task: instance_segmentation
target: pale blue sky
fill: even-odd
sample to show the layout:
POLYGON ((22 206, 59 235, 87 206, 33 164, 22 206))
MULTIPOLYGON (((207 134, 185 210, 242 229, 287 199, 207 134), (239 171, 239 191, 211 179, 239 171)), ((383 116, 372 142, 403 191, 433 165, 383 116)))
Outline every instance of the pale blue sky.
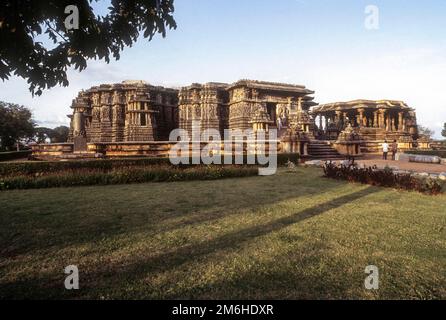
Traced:
POLYGON ((30 106, 33 110, 36 119, 49 126, 65 123, 71 101, 80 89, 107 82, 118 82, 129 79, 141 79, 153 84, 169 86, 181 86, 196 82, 206 82, 210 81, 231 82, 243 78, 303 84, 315 91, 315 101, 322 103, 360 98, 373 99, 396 99, 405 101, 417 110, 419 122, 435 130, 438 137, 446 117, 446 97, 443 93, 446 81, 446 1, 440 0, 412 1, 402 0, 373 1, 349 0, 175 0, 175 16, 178 26, 176 30, 169 31, 166 38, 156 37, 151 43, 141 39, 134 47, 125 49, 120 61, 109 63, 92 61, 84 72, 70 71, 69 76, 70 86, 66 88, 55 88, 45 92, 42 97, 31 98, 26 81, 16 78, 0 83, 0 99, 30 106), (380 10, 380 29, 368 31, 364 26, 366 15, 364 11, 367 5, 376 5, 380 10))

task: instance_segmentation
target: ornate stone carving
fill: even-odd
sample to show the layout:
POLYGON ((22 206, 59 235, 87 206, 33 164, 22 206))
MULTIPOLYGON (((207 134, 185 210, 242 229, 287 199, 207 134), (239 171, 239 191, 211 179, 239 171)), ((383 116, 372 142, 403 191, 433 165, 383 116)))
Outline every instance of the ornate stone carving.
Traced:
POLYGON ((101 109, 101 120, 104 121, 110 121, 110 107, 108 106, 103 106, 101 109))
POLYGON ((92 111, 92 116, 93 120, 99 121, 100 119, 100 108, 96 107, 94 107, 92 111))

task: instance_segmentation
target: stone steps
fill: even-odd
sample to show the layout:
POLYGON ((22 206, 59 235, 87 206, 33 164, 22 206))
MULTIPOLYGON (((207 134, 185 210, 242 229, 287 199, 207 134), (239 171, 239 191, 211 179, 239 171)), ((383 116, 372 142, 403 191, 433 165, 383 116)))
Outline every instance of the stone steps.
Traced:
POLYGON ((312 159, 323 160, 336 160, 345 159, 345 157, 339 154, 335 149, 331 147, 330 143, 327 141, 320 141, 315 140, 311 141, 308 148, 308 152, 310 156, 312 159))

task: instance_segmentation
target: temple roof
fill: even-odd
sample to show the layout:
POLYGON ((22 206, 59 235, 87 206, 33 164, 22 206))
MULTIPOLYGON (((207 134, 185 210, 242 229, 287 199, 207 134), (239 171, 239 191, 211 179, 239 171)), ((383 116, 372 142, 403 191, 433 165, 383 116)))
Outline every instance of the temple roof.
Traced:
POLYGON ((314 91, 307 89, 305 86, 301 85, 288 84, 263 81, 251 80, 243 79, 245 80, 240 80, 229 86, 228 89, 229 90, 239 87, 246 87, 255 89, 275 91, 282 91, 298 93, 309 94, 314 94, 314 91))
POLYGON ((94 86, 87 90, 87 92, 102 92, 118 90, 132 90, 142 88, 151 90, 167 92, 174 93, 178 92, 178 90, 171 88, 159 86, 155 86, 148 83, 142 80, 127 80, 120 83, 108 84, 102 84, 98 86, 94 86))
POLYGON ((313 108, 312 112, 316 113, 320 112, 349 110, 365 108, 378 109, 397 109, 411 111, 414 109, 410 108, 405 102, 396 100, 367 100, 359 99, 355 100, 346 102, 338 102, 326 104, 322 104, 317 107, 313 108))
POLYGON ((214 82, 208 82, 203 84, 199 83, 193 83, 189 86, 182 87, 181 89, 185 90, 196 89, 210 88, 221 89, 225 89, 230 85, 226 83, 214 82))

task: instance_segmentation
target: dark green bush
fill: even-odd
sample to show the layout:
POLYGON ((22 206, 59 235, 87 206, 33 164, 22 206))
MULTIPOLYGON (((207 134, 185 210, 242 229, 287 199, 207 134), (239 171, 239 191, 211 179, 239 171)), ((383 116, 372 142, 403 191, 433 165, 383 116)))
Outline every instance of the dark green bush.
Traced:
POLYGON ((4 152, 0 152, 0 161, 8 161, 20 159, 27 158, 31 155, 32 151, 30 150, 20 150, 22 151, 4 152))
POLYGON ((203 180, 210 180, 227 178, 253 176, 258 174, 258 167, 254 166, 209 166, 199 165, 191 167, 187 167, 161 166, 157 165, 148 167, 116 168, 110 171, 106 172, 96 169, 82 169, 68 170, 61 172, 32 175, 28 175, 12 176, 0 178, 0 190, 22 189, 62 187, 119 184, 172 181, 203 180))
POLYGON ((68 170, 81 169, 87 169, 110 170, 117 168, 139 166, 164 165, 170 164, 169 159, 163 158, 142 158, 138 159, 100 159, 94 160, 60 161, 34 161, 15 163, 0 163, 0 176, 19 175, 32 175, 41 173, 60 172, 68 170))
MULTIPOLYGON (((68 170, 84 169, 101 170, 105 172, 118 168, 125 168, 160 165, 171 165, 169 158, 138 158, 130 159, 107 159, 85 160, 61 161, 34 161, 15 163, 0 163, 0 177, 14 176, 19 175, 28 175, 43 174, 61 172, 68 170)), ((295 154, 278 154, 277 157, 278 166, 284 166, 289 160, 298 164, 299 159, 299 155, 295 154)), ((242 163, 247 163, 247 157, 245 156, 242 163)), ((182 165, 182 167, 188 167, 188 165, 182 165)), ((235 163, 233 156, 233 163, 235 163)))
POLYGON ((389 169, 380 170, 376 166, 365 168, 359 168, 353 165, 347 166, 338 166, 328 161, 324 166, 324 173, 325 177, 341 180, 346 180, 350 182, 356 182, 378 186, 417 191, 422 193, 433 194, 437 194, 441 193, 444 186, 444 183, 436 179, 428 178, 423 178, 417 177, 409 173, 396 173, 389 169))

